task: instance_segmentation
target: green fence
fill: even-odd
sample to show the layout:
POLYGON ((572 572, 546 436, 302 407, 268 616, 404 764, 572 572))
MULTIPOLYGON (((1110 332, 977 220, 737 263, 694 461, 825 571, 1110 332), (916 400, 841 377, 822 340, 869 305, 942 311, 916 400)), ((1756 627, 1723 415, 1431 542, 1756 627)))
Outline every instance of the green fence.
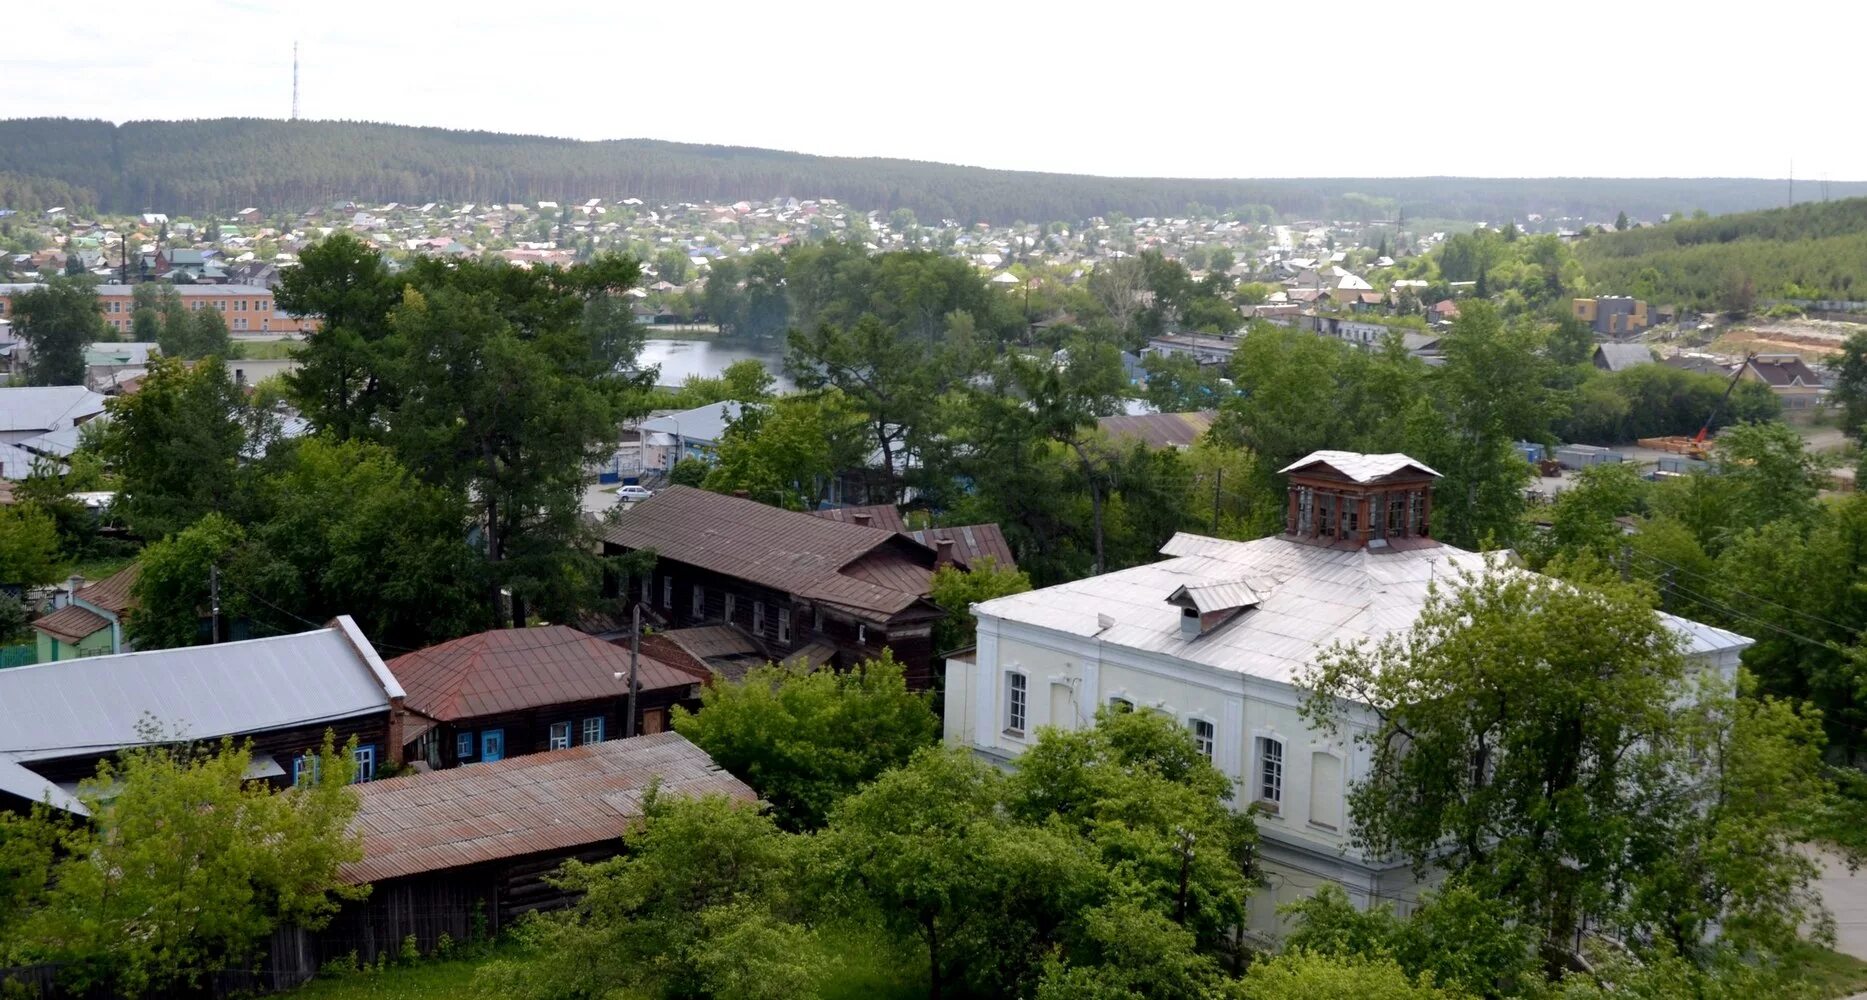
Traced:
POLYGON ((20 645, 0 647, 0 669, 33 664, 36 663, 36 644, 24 644, 20 645))

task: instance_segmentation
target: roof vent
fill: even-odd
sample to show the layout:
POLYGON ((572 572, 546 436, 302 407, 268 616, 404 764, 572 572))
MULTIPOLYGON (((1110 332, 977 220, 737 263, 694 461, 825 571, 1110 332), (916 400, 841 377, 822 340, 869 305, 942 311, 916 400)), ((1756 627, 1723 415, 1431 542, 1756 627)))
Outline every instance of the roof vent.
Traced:
POLYGON ((1243 579, 1179 587, 1166 600, 1182 609, 1181 624, 1182 637, 1190 641, 1213 631, 1240 614, 1257 606, 1263 599, 1243 579))
POLYGON ((852 514, 852 519, 855 524, 866 527, 871 525, 872 517, 868 512, 856 512, 852 514))

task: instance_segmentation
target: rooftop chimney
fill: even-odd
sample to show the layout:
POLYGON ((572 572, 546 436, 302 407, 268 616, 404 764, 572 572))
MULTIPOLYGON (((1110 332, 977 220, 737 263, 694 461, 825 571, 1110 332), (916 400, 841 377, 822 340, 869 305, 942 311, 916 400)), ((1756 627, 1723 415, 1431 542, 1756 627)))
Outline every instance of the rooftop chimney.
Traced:
POLYGON ((77 592, 85 586, 86 580, 82 575, 72 574, 66 582, 66 593, 62 607, 73 603, 77 592))
POLYGON ((1181 614, 1180 627, 1182 638, 1188 640, 1196 639, 1202 632, 1200 612, 1192 607, 1184 607, 1181 614))
POLYGON ((872 517, 868 512, 856 512, 852 514, 852 520, 855 524, 866 527, 871 525, 872 517))
POLYGON ((954 564, 956 560, 954 556, 955 544, 954 540, 949 538, 940 538, 935 540, 936 556, 936 566, 945 566, 954 564))

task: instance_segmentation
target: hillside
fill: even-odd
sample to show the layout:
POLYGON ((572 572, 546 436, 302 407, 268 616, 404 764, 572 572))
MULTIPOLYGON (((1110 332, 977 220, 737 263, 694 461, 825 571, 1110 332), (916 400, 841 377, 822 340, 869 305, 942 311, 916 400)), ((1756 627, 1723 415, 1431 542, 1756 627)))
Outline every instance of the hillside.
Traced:
POLYGON ((1654 301, 1707 309, 1739 307, 1743 298, 1867 299, 1867 197, 1849 199, 1679 222, 1593 236, 1579 243, 1576 251, 1592 289, 1605 294, 1631 293, 1654 301))
MULTIPOLYGON (((270 211, 302 209, 334 201, 527 201, 592 197, 703 201, 786 196, 835 198, 862 209, 909 208, 923 217, 996 222, 1073 220, 1116 213, 1134 216, 1185 214, 1192 205, 1245 212, 1255 218, 1373 220, 1390 218, 1492 220, 1528 215, 1653 218, 1678 210, 1743 211, 1781 199, 1781 182, 1743 179, 1476 179, 1464 178, 1204 180, 1117 178, 995 170, 902 160, 827 157, 760 149, 684 144, 638 139, 594 142, 364 123, 235 119, 125 123, 63 119, 0 120, 0 207, 34 211, 58 204, 105 211, 228 212, 250 205, 270 211)), ((1846 194, 1867 194, 1867 184, 1840 184, 1846 194)))

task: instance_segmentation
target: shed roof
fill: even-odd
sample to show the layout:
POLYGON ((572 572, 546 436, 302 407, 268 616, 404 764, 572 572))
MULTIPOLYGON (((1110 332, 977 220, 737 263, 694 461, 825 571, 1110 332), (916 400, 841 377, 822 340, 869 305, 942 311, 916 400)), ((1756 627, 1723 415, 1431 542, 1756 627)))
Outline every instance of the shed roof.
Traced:
POLYGON ((340 875, 346 883, 359 884, 598 844, 618 839, 643 815, 642 794, 657 781, 662 793, 695 796, 720 794, 741 802, 755 802, 757 794, 679 734, 665 732, 358 785, 360 806, 351 828, 362 835, 364 858, 344 866, 340 875))
MULTIPOLYGON (((388 665, 407 690, 406 706, 436 720, 451 721, 554 705, 623 697, 628 693, 629 650, 562 625, 534 628, 493 630, 459 638, 395 658, 388 665)), ((638 659, 637 677, 644 690, 686 687, 704 678, 644 655, 638 659)))
POLYGON ((78 643, 87 637, 110 627, 110 621, 90 609, 74 604, 69 604, 32 622, 32 628, 68 643, 78 643))

